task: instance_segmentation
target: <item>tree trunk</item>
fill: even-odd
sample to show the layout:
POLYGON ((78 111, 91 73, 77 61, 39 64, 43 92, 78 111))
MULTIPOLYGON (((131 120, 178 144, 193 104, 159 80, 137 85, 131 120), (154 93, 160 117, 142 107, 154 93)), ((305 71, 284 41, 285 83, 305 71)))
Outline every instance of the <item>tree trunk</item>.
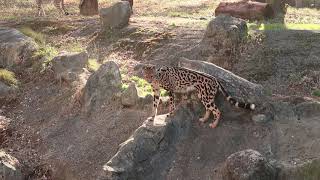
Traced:
POLYGON ((217 8, 215 10, 215 14, 216 16, 220 14, 228 14, 232 16, 244 19, 253 20, 261 20, 266 18, 270 18, 274 16, 274 14, 273 10, 269 4, 265 3, 248 1, 239 1, 241 2, 237 2, 231 3, 221 2, 217 8))
POLYGON ((98 13, 98 0, 81 0, 79 7, 80 9, 80 14, 83 15, 90 16, 99 14, 98 13))

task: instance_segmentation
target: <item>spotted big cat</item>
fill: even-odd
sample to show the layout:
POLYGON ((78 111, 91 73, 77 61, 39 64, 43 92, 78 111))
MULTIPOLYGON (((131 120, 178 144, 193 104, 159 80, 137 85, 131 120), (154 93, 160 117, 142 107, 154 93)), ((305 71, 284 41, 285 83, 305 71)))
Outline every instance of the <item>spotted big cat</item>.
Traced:
POLYGON ((213 122, 208 125, 212 128, 214 128, 218 125, 221 113, 214 101, 216 96, 219 90, 223 94, 228 102, 237 107, 251 110, 255 110, 255 104, 249 103, 240 102, 236 100, 228 94, 219 81, 214 77, 210 75, 200 72, 180 67, 171 67, 165 66, 157 67, 153 65, 144 65, 142 69, 144 78, 151 84, 154 94, 153 109, 152 116, 156 116, 159 103, 160 99, 160 87, 168 91, 169 99, 169 115, 172 115, 175 109, 174 98, 174 93, 178 92, 181 93, 186 93, 192 91, 196 91, 198 97, 202 103, 205 107, 206 111, 205 115, 198 120, 201 122, 205 122, 208 120, 211 113, 213 114, 214 118, 213 122))

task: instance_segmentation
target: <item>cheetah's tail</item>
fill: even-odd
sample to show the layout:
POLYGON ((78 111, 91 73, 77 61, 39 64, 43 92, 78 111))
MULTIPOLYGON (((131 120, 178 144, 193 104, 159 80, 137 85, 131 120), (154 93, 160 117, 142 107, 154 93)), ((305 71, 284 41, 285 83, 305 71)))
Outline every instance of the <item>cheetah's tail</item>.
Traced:
POLYGON ((219 89, 226 98, 227 101, 231 104, 237 107, 243 108, 245 109, 254 110, 255 108, 255 104, 251 103, 248 103, 240 102, 235 99, 229 95, 223 87, 220 82, 218 82, 219 85, 219 89))

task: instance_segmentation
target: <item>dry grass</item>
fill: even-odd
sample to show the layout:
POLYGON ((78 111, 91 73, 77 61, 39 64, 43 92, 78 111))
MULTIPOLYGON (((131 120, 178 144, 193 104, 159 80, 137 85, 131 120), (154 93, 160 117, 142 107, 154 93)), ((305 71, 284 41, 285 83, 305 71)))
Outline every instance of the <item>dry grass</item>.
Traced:
POLYGON ((0 69, 0 81, 1 81, 10 86, 17 86, 19 82, 16 78, 14 73, 8 70, 4 69, 0 69))

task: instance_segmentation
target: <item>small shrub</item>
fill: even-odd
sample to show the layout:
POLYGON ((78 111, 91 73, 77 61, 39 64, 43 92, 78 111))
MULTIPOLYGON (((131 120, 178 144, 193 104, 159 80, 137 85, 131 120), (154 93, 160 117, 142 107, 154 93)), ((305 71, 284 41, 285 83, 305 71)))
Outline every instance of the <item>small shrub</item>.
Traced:
POLYGON ((101 64, 98 63, 96 59, 89 59, 87 65, 88 70, 91 72, 97 71, 101 65, 101 64))
POLYGON ((45 44, 45 37, 42 33, 38 32, 37 32, 33 30, 29 27, 23 26, 25 27, 22 27, 19 29, 23 34, 32 38, 39 44, 45 44))
POLYGON ((129 85, 127 84, 122 84, 121 90, 124 91, 127 89, 128 89, 129 85))
POLYGON ((148 94, 152 94, 153 91, 151 86, 147 81, 143 79, 138 77, 139 76, 133 76, 129 79, 132 81, 134 81, 137 87, 138 93, 141 96, 146 96, 148 94))
POLYGON ((18 81, 16 78, 14 73, 5 69, 0 69, 0 80, 2 81, 6 84, 10 86, 17 86, 19 82, 18 81))
POLYGON ((41 46, 40 46, 38 50, 34 53, 34 57, 43 58, 43 57, 47 59, 46 61, 51 61, 54 57, 58 55, 58 51, 53 47, 49 45, 43 45, 41 46))
POLYGON ((315 96, 320 97, 320 89, 316 89, 318 90, 313 91, 312 95, 315 96))
MULTIPOLYGON (((129 79, 135 82, 137 87, 138 93, 141 96, 145 96, 149 94, 152 94, 153 92, 153 90, 150 83, 149 83, 145 80, 136 76, 133 76, 129 79)), ((166 90, 162 89, 160 89, 160 96, 168 96, 168 92, 166 90)))
POLYGON ((160 92, 160 96, 168 96, 168 91, 167 91, 163 89, 161 89, 160 92))
MULTIPOLYGON (((40 66, 40 72, 44 72, 50 64, 53 58, 58 55, 58 51, 53 47, 52 46, 43 44, 43 45, 40 46, 38 50, 34 53, 33 58, 39 59, 44 58, 44 60, 41 65, 38 63, 36 63, 40 65, 35 66, 38 67, 40 66)), ((38 70, 37 68, 36 70, 38 70)))

